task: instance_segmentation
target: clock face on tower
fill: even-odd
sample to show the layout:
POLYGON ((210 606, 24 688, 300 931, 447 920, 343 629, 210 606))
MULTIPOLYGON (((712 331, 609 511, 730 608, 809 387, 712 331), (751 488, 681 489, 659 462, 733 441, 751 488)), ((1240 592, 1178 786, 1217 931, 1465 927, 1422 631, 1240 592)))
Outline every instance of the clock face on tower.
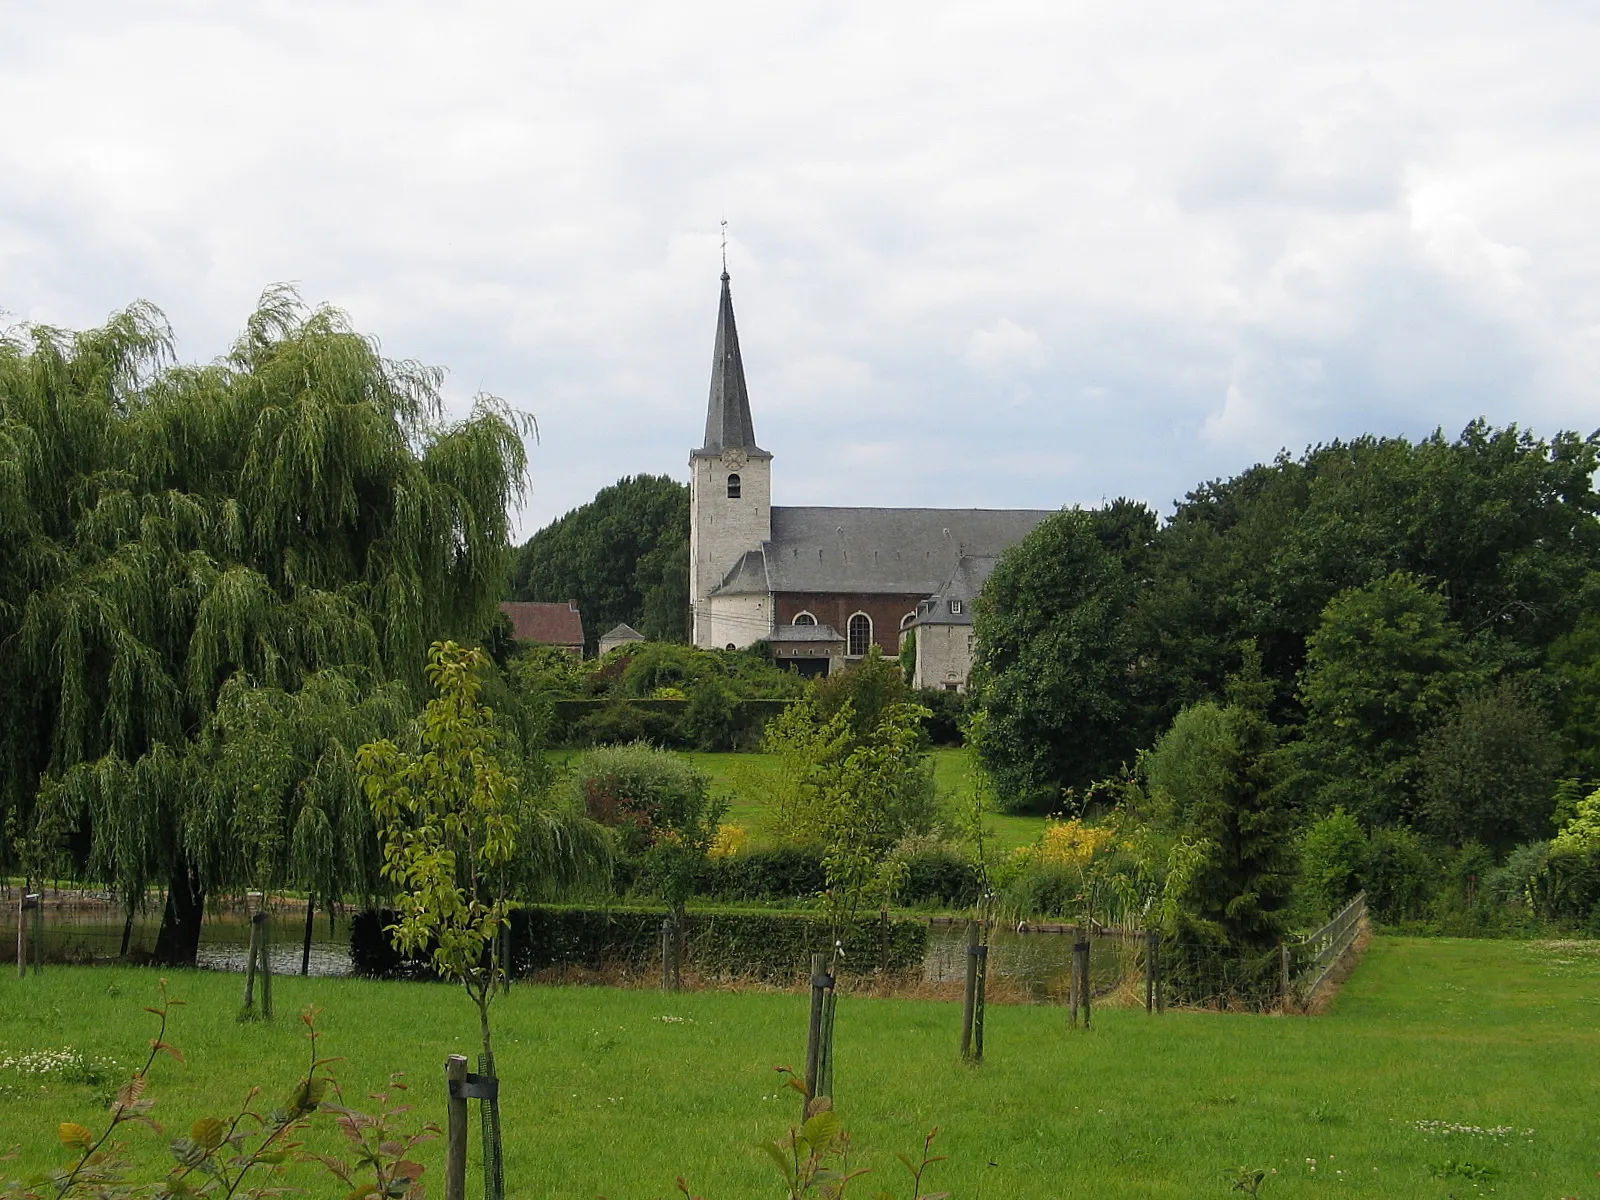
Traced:
POLYGON ((741 450, 736 448, 730 448, 723 454, 723 460, 726 467, 730 469, 737 470, 745 466, 747 461, 745 453, 741 450))

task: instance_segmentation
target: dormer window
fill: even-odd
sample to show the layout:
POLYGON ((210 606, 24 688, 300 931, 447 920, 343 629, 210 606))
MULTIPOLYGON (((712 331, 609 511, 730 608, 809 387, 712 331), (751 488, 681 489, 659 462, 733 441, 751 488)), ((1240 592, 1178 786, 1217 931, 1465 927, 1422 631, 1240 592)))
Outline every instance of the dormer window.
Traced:
POLYGON ((960 615, 962 612, 962 600, 953 598, 949 600, 949 611, 951 615, 960 615))
POLYGON ((731 499, 738 499, 741 495, 741 481, 740 477, 736 472, 727 476, 727 497, 731 499))

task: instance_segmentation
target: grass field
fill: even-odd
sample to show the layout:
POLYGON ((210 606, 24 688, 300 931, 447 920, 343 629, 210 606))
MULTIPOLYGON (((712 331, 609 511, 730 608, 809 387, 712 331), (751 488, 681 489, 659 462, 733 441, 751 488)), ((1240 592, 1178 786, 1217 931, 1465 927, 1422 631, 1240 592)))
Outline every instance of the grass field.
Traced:
MULTIPOLYGON (((979 1069, 956 1063, 956 1004, 843 998, 838 1023, 838 1102, 873 1185, 907 1194, 893 1151, 914 1151, 926 1129, 942 1126, 933 1184, 966 1199, 1227 1197, 1229 1172, 1242 1165, 1270 1169, 1262 1197, 1573 1197, 1600 1197, 1600 945, 1379 939, 1326 1018, 1099 1011, 1093 1032, 1067 1032, 1059 1009, 1002 1006, 991 1011, 988 1061, 979 1069)), ((509 1194, 532 1197, 633 1200, 670 1196, 678 1173, 711 1200, 745 1200, 778 1194, 753 1142, 780 1134, 795 1110, 770 1068, 802 1058, 806 1000, 796 993, 684 993, 517 986, 498 1010, 509 1194)), ((189 1001, 172 1032, 188 1063, 162 1063, 155 1076, 158 1113, 174 1131, 237 1100, 253 1080, 283 1091, 302 1057, 292 1012, 314 1001, 350 1094, 360 1096, 397 1068, 410 1072, 420 1116, 443 1120, 441 1064, 449 1051, 473 1052, 468 1002, 446 986, 280 978, 278 1025, 237 1026, 238 976, 178 973, 171 988, 189 1001)), ((156 988, 148 970, 59 968, 30 980, 0 979, 0 1057, 63 1046, 132 1063, 151 1030, 141 1008, 156 988)), ((0 1069, 0 1143, 21 1143, 23 1168, 59 1161, 57 1121, 97 1122, 94 1087, 0 1069)), ((314 1180, 311 1195, 338 1194, 314 1180)))

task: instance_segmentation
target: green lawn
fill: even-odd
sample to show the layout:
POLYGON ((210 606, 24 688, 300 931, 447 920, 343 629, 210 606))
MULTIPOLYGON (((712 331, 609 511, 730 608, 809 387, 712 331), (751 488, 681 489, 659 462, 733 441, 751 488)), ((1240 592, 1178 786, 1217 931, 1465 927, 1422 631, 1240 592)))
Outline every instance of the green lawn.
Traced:
MULTIPOLYGON (((843 998, 838 1017, 838 1103, 875 1185, 906 1195, 892 1152, 911 1151, 934 1125, 949 1159, 930 1181, 962 1198, 1227 1197, 1225 1173, 1243 1164, 1275 1171, 1260 1192, 1269 1199, 1334 1195, 1432 1200, 1480 1195, 1551 1198, 1600 1196, 1600 946, 1380 938, 1328 1017, 1313 1019, 1100 1009, 1093 1032, 1067 1032, 1059 1009, 1002 1006, 991 1011, 988 1062, 975 1070, 956 1063, 957 1004, 843 998), (1444 1132, 1428 1122, 1509 1133, 1444 1132), (1465 1176, 1481 1167, 1493 1173, 1483 1184, 1465 1176)), ((685 993, 517 986, 499 1008, 509 1194, 578 1200, 668 1197, 680 1172, 711 1200, 738 1200, 778 1194, 753 1142, 780 1134, 794 1110, 770 1068, 802 1058, 806 1001, 800 994, 685 993)), ((443 1120, 441 1064, 449 1051, 471 1052, 474 1022, 465 999, 444 985, 278 979, 280 1013, 317 1003, 349 1097, 361 1097, 394 1069, 410 1072, 419 1117, 443 1120)), ((294 1019, 282 1016, 275 1028, 236 1025, 239 977, 178 972, 172 990, 189 1001, 171 1033, 188 1061, 160 1065, 153 1080, 159 1115, 173 1133, 235 1101, 257 1080, 280 1093, 302 1059, 294 1019)), ((53 968, 37 979, 0 978, 0 1061, 19 1052, 67 1047, 132 1063, 151 1031, 141 1008, 156 988, 149 970, 53 968)), ((0 1069, 0 1142, 21 1143, 22 1170, 59 1161, 58 1121, 98 1122, 94 1087, 0 1069)), ((128 1140, 144 1147, 164 1142, 135 1132, 128 1140)), ((432 1143, 424 1160, 436 1168, 441 1148, 432 1143)))

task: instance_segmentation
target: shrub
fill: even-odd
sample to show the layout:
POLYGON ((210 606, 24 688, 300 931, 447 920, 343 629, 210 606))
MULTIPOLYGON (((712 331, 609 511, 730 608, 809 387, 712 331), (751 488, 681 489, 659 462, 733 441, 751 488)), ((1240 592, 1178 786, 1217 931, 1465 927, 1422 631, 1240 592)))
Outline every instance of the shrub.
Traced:
POLYGON ((1301 843, 1301 883, 1316 918, 1330 915, 1359 890, 1369 853, 1368 838, 1357 819, 1342 808, 1335 808, 1333 812, 1312 824, 1303 835, 1301 843))
POLYGON ((1000 898, 1000 907, 1003 912, 1029 917, 1071 916, 1076 914, 1080 906, 1083 889, 1082 875, 1076 870, 1059 864, 1036 863, 1021 872, 1007 885, 1000 898))
POLYGON ((732 901, 788 901, 813 899, 824 890, 827 881, 820 847, 785 846, 765 849, 709 861, 703 867, 698 890, 705 895, 732 901))
POLYGON ((909 905, 921 905, 944 908, 967 908, 978 902, 980 889, 980 873, 977 866, 956 846, 935 836, 907 836, 895 849, 892 855, 904 865, 904 877, 896 896, 898 902, 909 905))
POLYGON ((731 748, 740 725, 732 697, 722 685, 714 680, 704 680, 693 686, 683 718, 683 735, 701 751, 725 751, 731 748))
POLYGON ((1369 909, 1382 921, 1395 922, 1420 917, 1434 888, 1436 873, 1433 860, 1415 831, 1405 826, 1388 826, 1373 830, 1369 839, 1368 852, 1362 875, 1362 886, 1366 892, 1369 909))
POLYGON ((931 714, 924 724, 929 744, 936 746, 961 746, 964 741, 964 728, 971 706, 971 696, 966 693, 933 688, 923 688, 915 691, 914 698, 917 703, 928 709, 931 714))

